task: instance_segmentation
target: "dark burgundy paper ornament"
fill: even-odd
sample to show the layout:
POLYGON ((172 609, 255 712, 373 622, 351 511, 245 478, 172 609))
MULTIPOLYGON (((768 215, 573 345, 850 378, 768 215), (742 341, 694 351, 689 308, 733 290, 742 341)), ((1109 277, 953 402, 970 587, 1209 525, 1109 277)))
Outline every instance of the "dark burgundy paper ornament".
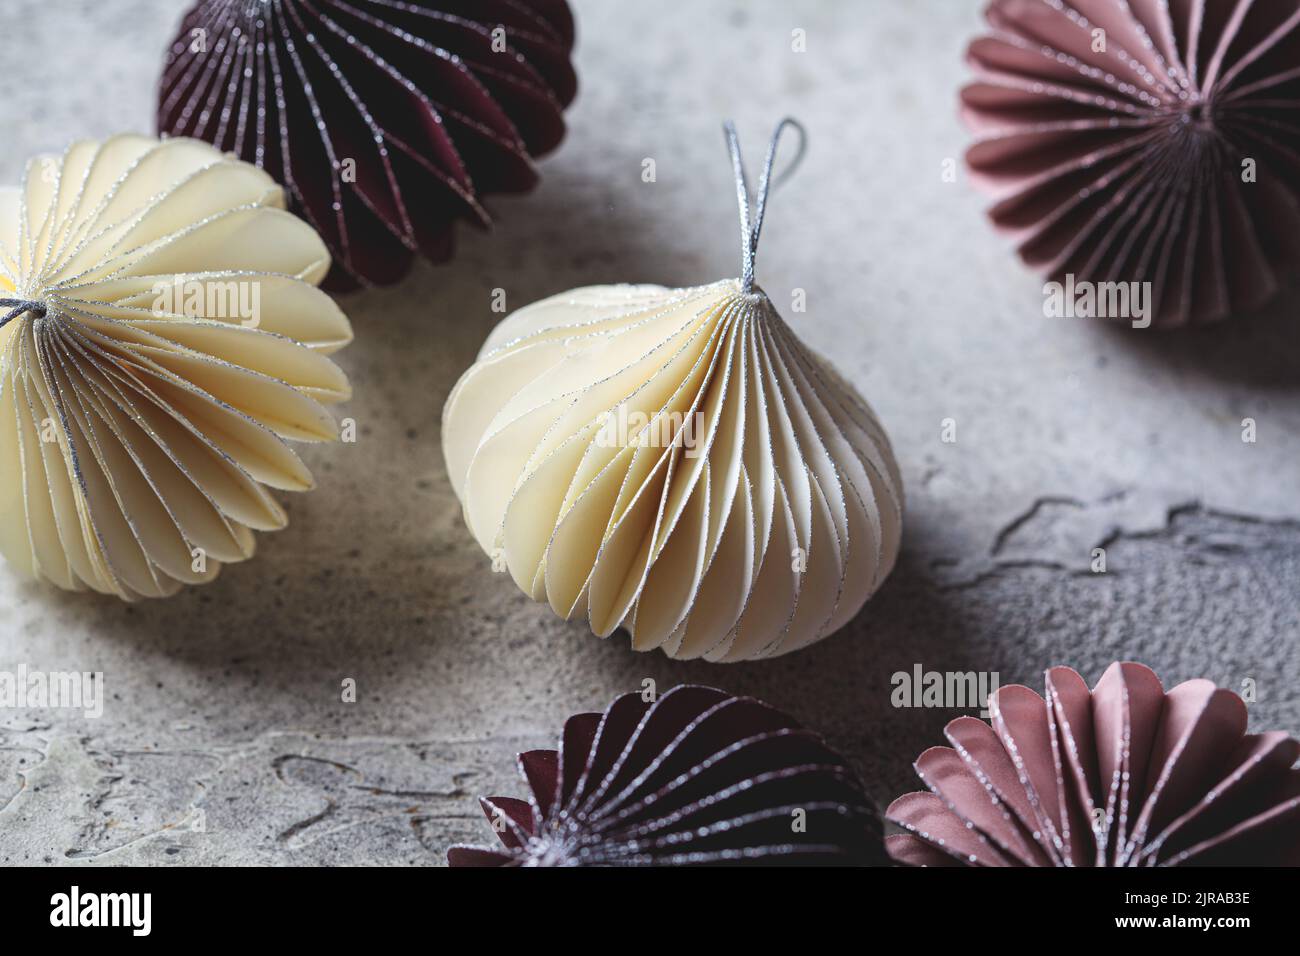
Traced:
POLYGON ((1023 261, 1058 281, 1071 274, 1077 281, 1147 283, 1154 305, 1149 316, 1157 328, 1209 322, 1261 306, 1300 270, 1300 0, 1173 0, 992 0, 985 13, 995 32, 972 42, 967 56, 979 77, 962 92, 963 115, 978 137, 966 157, 976 181, 996 194, 991 221, 1015 237, 1023 261))
POLYGON ((335 263, 327 284, 335 288, 394 282, 407 272, 416 253, 438 262, 451 256, 453 222, 490 223, 480 199, 484 194, 526 192, 538 179, 532 159, 556 147, 565 132, 563 109, 576 95, 576 79, 570 60, 575 25, 565 0, 201 0, 186 13, 166 58, 160 86, 157 124, 161 133, 201 138, 262 167, 285 186, 295 210, 311 222, 330 247, 335 263))
POLYGON ((880 820, 845 761, 791 718, 758 701, 701 686, 681 685, 646 703, 638 693, 620 696, 601 714, 578 714, 566 722, 557 751, 533 751, 519 755, 519 768, 531 792, 528 800, 497 797, 480 801, 501 842, 501 847, 452 846, 447 854, 451 866, 550 866, 761 864, 864 864, 885 862, 880 820))
POLYGON ((952 746, 925 750, 914 765, 931 792, 909 793, 892 802, 885 816, 910 832, 886 838, 889 852, 899 862, 916 866, 1073 866, 1300 865, 1300 742, 1281 732, 1246 734, 1246 705, 1238 695, 1199 678, 1165 691, 1156 675, 1143 664, 1114 662, 1091 691, 1076 671, 1060 666, 1046 672, 1046 701, 1024 685, 1004 686, 989 697, 992 726, 971 716, 953 720, 944 730, 952 746))

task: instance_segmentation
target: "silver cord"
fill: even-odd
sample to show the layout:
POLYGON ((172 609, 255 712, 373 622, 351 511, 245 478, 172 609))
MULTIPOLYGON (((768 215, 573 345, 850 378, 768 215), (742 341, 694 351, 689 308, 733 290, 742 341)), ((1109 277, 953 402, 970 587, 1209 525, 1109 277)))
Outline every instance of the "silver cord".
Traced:
POLYGON ((740 218, 742 253, 742 291, 747 294, 752 291, 754 280, 754 262, 770 190, 782 184, 794 171, 804 156, 807 138, 805 129, 794 119, 787 117, 779 122, 771 138, 760 180, 756 204, 751 215, 749 188, 734 122, 727 120, 723 127, 732 162, 735 179, 740 218), (793 128, 799 135, 798 151, 779 176, 773 181, 772 174, 776 152, 782 135, 787 128, 793 128))
POLYGON ((0 302, 0 307, 14 306, 12 311, 0 318, 0 328, 2 328, 12 320, 26 312, 30 312, 38 318, 44 317, 46 313, 46 307, 42 302, 15 298, 2 298, 0 302))

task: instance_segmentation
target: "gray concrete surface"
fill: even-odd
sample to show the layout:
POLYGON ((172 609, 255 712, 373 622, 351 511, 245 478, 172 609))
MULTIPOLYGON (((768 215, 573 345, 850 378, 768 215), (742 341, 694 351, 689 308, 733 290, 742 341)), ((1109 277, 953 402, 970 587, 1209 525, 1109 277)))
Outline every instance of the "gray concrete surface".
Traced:
MULTIPOLYGON (((915 785, 909 764, 956 712, 891 708, 890 675, 899 669, 988 670, 1038 687, 1043 667, 1069 662, 1092 681, 1113 658, 1141 658, 1172 682, 1203 675, 1237 688, 1258 681, 1251 726, 1300 731, 1300 346, 1293 295, 1263 315, 1211 330, 1165 336, 1042 316, 1040 286, 984 224, 981 197, 939 175, 968 139, 954 116, 964 43, 979 27, 975 0, 877 0, 856 3, 578 0, 580 90, 567 139, 532 196, 493 202, 500 224, 491 234, 465 233, 451 265, 420 268, 401 286, 346 297, 358 341, 339 357, 355 383, 359 444, 306 450, 320 487, 288 500, 291 528, 262 538, 258 558, 170 601, 132 606, 27 584, 0 568, 0 669, 103 670, 109 699, 98 721, 64 710, 0 711, 0 863, 441 864, 447 843, 490 836, 473 799, 480 793, 517 793, 512 753, 552 742, 564 717, 641 684, 698 681, 764 697, 821 730, 856 763, 880 803, 915 785), (808 126, 812 147, 803 170, 773 200, 758 261, 759 280, 778 302, 795 286, 807 290, 808 313, 786 317, 871 400, 895 441, 909 495, 903 557, 890 582, 847 630, 807 651, 771 662, 728 666, 671 663, 557 620, 492 572, 463 526, 438 453, 440 404, 491 328, 490 290, 505 288, 512 308, 575 285, 614 281, 695 284, 738 272, 734 200, 719 121, 734 116, 754 162, 775 119, 789 112, 808 126), (1108 573, 1088 571, 1091 548, 1107 548, 1108 573), (1240 441, 1242 418, 1258 420, 1258 442, 1240 441), (359 701, 341 703, 340 681, 355 678, 359 701), (957 443, 940 442, 942 419, 957 420, 957 443), (656 159, 658 182, 640 182, 643 158, 656 159), (793 28, 807 30, 807 53, 790 51, 793 28)), ((0 178, 14 182, 26 156, 80 136, 149 129, 159 55, 181 7, 177 0, 10 0, 5 21, 8 47, 39 50, 60 69, 6 69, 0 99, 0 178)))

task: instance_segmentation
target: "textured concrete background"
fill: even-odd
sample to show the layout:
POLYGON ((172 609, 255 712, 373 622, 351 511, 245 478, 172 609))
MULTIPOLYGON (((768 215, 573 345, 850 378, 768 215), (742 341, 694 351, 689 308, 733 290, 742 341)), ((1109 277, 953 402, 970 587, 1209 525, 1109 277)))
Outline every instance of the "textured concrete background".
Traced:
MULTIPOLYGON (((358 341, 339 357, 355 385, 359 443, 306 450, 320 487, 289 501, 291 528, 262 538, 258 558, 170 601, 133 606, 24 583, 0 568, 0 669, 103 670, 109 698, 99 721, 64 711, 0 711, 0 863, 440 863, 447 843, 490 836, 473 799, 480 793, 517 793, 512 753, 552 743, 563 719, 652 678, 662 687, 693 680, 763 697, 822 731, 855 761, 880 803, 915 785, 909 764, 955 712, 892 709, 890 675, 898 669, 985 670, 1039 687, 1043 667, 1068 662, 1093 681, 1113 658, 1144 659, 1166 679, 1258 680, 1251 726, 1300 731, 1300 348, 1294 296, 1260 316, 1207 331, 1167 335, 1042 316, 1040 284, 992 234, 967 183, 943 183, 940 167, 967 142, 954 114, 965 42, 980 25, 975 0, 881 0, 834 3, 579 0, 579 90, 569 135, 532 196, 492 203, 500 222, 492 234, 463 233, 458 257, 446 267, 422 266, 401 286, 347 297, 358 341), (688 665, 630 652, 621 636, 602 642, 529 602, 490 568, 464 528, 438 452, 441 402, 492 326, 491 289, 506 288, 511 308, 572 286, 617 280, 694 285, 739 271, 734 196, 719 121, 734 116, 754 163, 775 120, 788 112, 807 124, 812 145, 803 170, 774 197, 758 262, 758 278, 780 306, 794 286, 807 290, 808 313, 786 317, 871 400, 894 440, 909 495, 903 557, 890 582, 846 631, 800 654, 756 665, 688 665), (1109 573, 1089 573, 1089 551, 1105 544, 1109 573), (360 700, 340 703, 342 678, 356 678, 360 700), (1245 416, 1258 420, 1258 443, 1240 441, 1245 416), (658 183, 640 182, 643 158, 656 159, 658 183), (957 443, 940 442, 942 419, 957 420, 957 443), (807 53, 791 52, 791 29, 807 30, 807 53)), ((6 69, 0 99, 0 178, 15 182, 27 154, 122 130, 151 131, 155 70, 181 7, 177 0, 9 0, 5 31, 9 49, 40 49, 50 69, 6 69)))

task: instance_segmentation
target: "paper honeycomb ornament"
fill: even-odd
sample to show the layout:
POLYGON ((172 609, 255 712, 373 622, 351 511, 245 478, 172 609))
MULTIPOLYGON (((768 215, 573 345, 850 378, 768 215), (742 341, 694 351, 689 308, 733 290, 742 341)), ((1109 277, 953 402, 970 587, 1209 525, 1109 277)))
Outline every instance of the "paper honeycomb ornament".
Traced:
POLYGON ((102 142, 76 141, 60 156, 37 157, 28 164, 22 186, 0 188, 0 296, 7 311, 0 323, 0 549, 14 568, 68 590, 91 589, 129 599, 164 596, 214 577, 222 565, 252 556, 255 530, 279 530, 288 519, 267 489, 307 490, 313 478, 287 442, 334 439, 336 423, 324 406, 350 396, 346 376, 326 356, 351 340, 349 321, 317 285, 330 267, 328 251, 311 227, 285 211, 282 191, 266 173, 196 140, 123 135, 102 142))
POLYGON ((1053 309, 1068 315, 1094 315, 1163 329, 1212 322, 1260 307, 1300 274, 1300 0, 1236 0, 1169 2, 1165 0, 992 0, 985 13, 994 32, 973 41, 967 55, 978 77, 962 91, 962 114, 978 138, 966 154, 975 181, 996 197, 989 218, 1017 242, 1022 260, 1055 282, 1053 309), (1070 302, 1061 310, 1062 289, 1070 302))
POLYGON ((952 747, 932 747, 917 758, 916 770, 931 791, 902 795, 889 806, 886 816, 909 832, 886 838, 890 855, 903 864, 929 866, 1053 866, 1300 865, 1300 742, 1281 732, 1247 734, 1247 707, 1238 695, 1203 679, 1186 681, 1166 692, 1156 674, 1142 663, 1113 663, 1091 691, 1080 675, 1066 666, 1047 670, 1045 698, 1021 685, 1004 686, 989 697, 990 724, 968 716, 951 721, 944 731, 952 747))
POLYGON ((519 754, 519 769, 530 791, 528 799, 496 797, 479 801, 500 840, 500 846, 453 846, 447 854, 452 867, 535 866, 884 865, 881 818, 844 759, 789 716, 760 701, 697 685, 680 685, 649 701, 634 693, 618 697, 601 714, 578 714, 566 721, 557 749, 519 754))
POLYGON ((534 159, 556 147, 565 134, 564 109, 576 95, 576 79, 570 59, 574 38, 574 20, 565 0, 201 0, 185 12, 162 69, 156 122, 161 133, 202 138, 263 168, 286 187, 292 207, 316 228, 332 251, 335 266, 325 284, 332 289, 395 282, 408 272, 417 254, 437 262, 451 257, 455 222, 489 225, 483 195, 525 192, 539 181, 534 159))
POLYGON ((499 324, 443 409, 443 446, 450 479, 478 544, 506 567, 521 589, 565 618, 585 617, 600 637, 625 626, 636 650, 660 649, 672 657, 735 661, 775 656, 805 647, 848 623, 890 572, 898 552, 903 501, 901 479, 886 434, 865 401, 794 334, 753 279, 753 264, 777 145, 786 120, 772 137, 751 228, 748 189, 734 129, 727 127, 741 209, 743 276, 700 287, 598 286, 563 293, 521 309, 499 324))

